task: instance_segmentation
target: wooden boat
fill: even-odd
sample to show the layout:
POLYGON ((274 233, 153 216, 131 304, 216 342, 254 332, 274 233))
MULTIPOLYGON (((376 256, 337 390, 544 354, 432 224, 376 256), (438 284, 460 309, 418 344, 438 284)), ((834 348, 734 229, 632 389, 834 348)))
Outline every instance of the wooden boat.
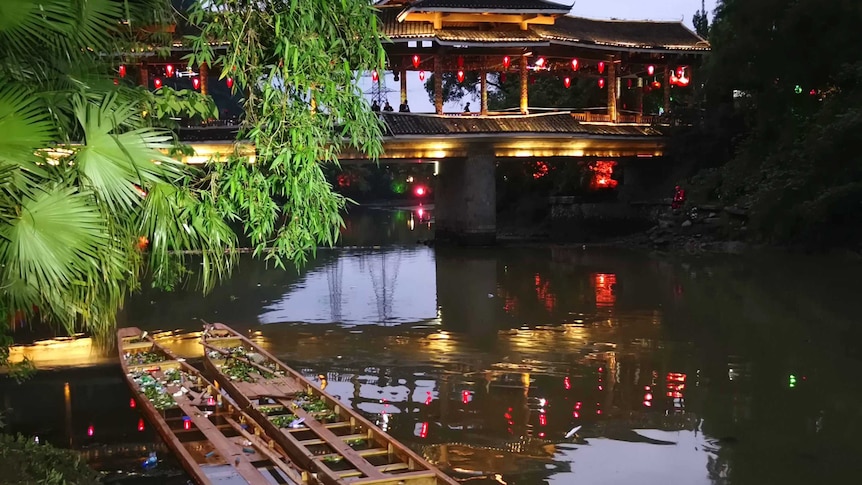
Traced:
POLYGON ((198 485, 220 484, 231 485, 271 485, 282 484, 301 485, 318 483, 312 476, 295 465, 281 447, 267 437, 263 429, 237 407, 229 397, 221 393, 194 368, 172 354, 137 328, 123 328, 118 331, 118 347, 121 365, 139 408, 198 485))
POLYGON ((247 338, 223 324, 206 325, 202 337, 206 369, 224 389, 300 466, 314 472, 317 478, 326 485, 352 484, 361 485, 453 485, 457 483, 417 454, 388 435, 356 412, 344 406, 336 399, 247 338))

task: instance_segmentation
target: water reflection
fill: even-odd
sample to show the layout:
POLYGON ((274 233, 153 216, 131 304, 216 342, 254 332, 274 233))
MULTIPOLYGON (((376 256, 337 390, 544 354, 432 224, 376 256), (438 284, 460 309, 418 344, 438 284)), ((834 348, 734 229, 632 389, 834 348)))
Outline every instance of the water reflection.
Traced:
MULTIPOLYGON (((793 260, 782 258, 676 260, 607 249, 531 247, 474 250, 401 244, 380 249, 348 248, 324 252, 301 273, 286 273, 245 261, 233 279, 204 299, 191 292, 168 295, 150 292, 130 302, 125 322, 151 329, 181 329, 165 341, 182 355, 200 355, 194 337, 201 319, 226 321, 253 334, 262 344, 313 379, 325 375, 327 390, 457 477, 487 484, 586 483, 849 483, 856 482, 862 425, 858 312, 854 288, 859 264, 822 259, 793 260)), ((128 406, 128 395, 115 367, 44 373, 22 388, 0 387, 12 431, 39 432, 45 440, 104 450, 152 446, 150 430, 138 431, 140 416, 128 406), (71 398, 64 397, 65 382, 70 383, 71 398)), ((405 220, 391 227, 398 239, 410 232, 405 220)))

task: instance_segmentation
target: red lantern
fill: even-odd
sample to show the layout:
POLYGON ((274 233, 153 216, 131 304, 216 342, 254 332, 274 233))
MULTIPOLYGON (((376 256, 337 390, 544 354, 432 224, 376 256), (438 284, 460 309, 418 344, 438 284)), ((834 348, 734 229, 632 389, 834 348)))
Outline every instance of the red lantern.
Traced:
POLYGON ((126 66, 124 65, 120 65, 118 68, 118 72, 120 77, 123 78, 126 76, 126 66))
POLYGON ((571 80, 569 77, 565 77, 564 80, 564 85, 567 89, 569 88, 571 84, 571 80))
POLYGON ((196 90, 200 88, 200 82, 201 84, 200 78, 196 77, 192 78, 192 84, 194 89, 196 90))
POLYGON ((504 69, 508 69, 510 65, 511 61, 510 57, 508 56, 504 56, 503 59, 503 63, 504 69))
POLYGON ((603 78, 599 78, 598 83, 599 88, 602 89, 605 87, 605 79, 603 78))
POLYGON ((183 419, 183 429, 186 430, 190 430, 191 428, 191 418, 188 416, 184 416, 183 419))
POLYGON ((136 408, 136 402, 134 398, 130 398, 129 405, 130 408, 136 408))
POLYGON ((378 72, 375 70, 374 69, 371 73, 372 81, 376 82, 379 78, 378 72))
POLYGON ((458 56, 457 59, 457 64, 459 68, 459 69, 463 69, 464 65, 464 60, 463 56, 458 56))
POLYGON ((89 425, 87 429, 87 436, 90 437, 94 436, 94 427, 93 425, 89 425))
POLYGON ((463 70, 458 70, 460 71, 457 71, 456 75, 458 82, 463 82, 465 78, 465 74, 463 70))
POLYGON ((652 88, 655 89, 660 89, 662 86, 661 82, 657 81, 654 81, 651 85, 652 88))
POLYGON ((174 72, 174 68, 173 65, 169 64, 165 67, 166 76, 169 77, 173 77, 174 72))
POLYGON ((424 70, 420 70, 419 73, 419 79, 420 81, 424 81, 425 79, 425 74, 424 70))
POLYGON ((418 68, 420 64, 421 59, 420 58, 418 55, 413 55, 412 58, 412 63, 414 67, 414 68, 418 68))
POLYGON ((670 71, 670 75, 669 82, 672 85, 676 85, 679 81, 679 79, 675 71, 670 71))
POLYGON ((539 57, 535 62, 535 66, 538 68, 543 68, 545 64, 546 61, 544 57, 539 57))
POLYGON ((648 65, 647 68, 647 74, 650 76, 654 75, 655 71, 655 66, 653 65, 648 65))
POLYGON ((605 68, 605 63, 604 61, 600 61, 598 64, 598 71, 601 75, 604 72, 605 68))
POLYGON ((154 78, 153 82, 155 89, 160 89, 162 86, 162 81, 160 78, 156 77, 157 78, 154 78))
POLYGON ((119 85, 119 80, 116 78, 113 79, 113 84, 115 85, 119 85))
POLYGON ((505 83, 507 79, 507 76, 505 72, 502 72, 500 76, 500 82, 501 82, 505 83))
POLYGON ((571 63, 573 71, 577 71, 579 68, 579 62, 577 58, 573 58, 571 61, 571 63))
POLYGON ((137 429, 139 432, 143 432, 145 429, 145 423, 143 419, 141 417, 138 422, 137 429))
POLYGON ((226 84, 229 89, 232 89, 234 82, 232 78, 233 77, 227 77, 226 80, 226 84))

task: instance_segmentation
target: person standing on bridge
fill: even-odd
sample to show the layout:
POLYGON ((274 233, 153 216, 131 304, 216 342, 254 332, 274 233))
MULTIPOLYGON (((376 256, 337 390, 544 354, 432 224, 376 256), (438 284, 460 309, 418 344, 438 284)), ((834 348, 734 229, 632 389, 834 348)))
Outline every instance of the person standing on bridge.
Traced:
POLYGON ((391 112, 395 110, 393 108, 390 104, 387 99, 387 101, 385 101, 385 104, 383 108, 383 111, 387 112, 391 112))
POLYGON ((407 101, 405 100, 404 102, 400 104, 399 108, 399 112, 405 113, 409 113, 410 111, 410 109, 407 101))
POLYGON ((463 112, 466 113, 470 113, 470 102, 467 102, 464 107, 463 112))
POLYGON ((379 112, 380 110, 380 106, 376 100, 372 102, 371 109, 374 112, 379 112))

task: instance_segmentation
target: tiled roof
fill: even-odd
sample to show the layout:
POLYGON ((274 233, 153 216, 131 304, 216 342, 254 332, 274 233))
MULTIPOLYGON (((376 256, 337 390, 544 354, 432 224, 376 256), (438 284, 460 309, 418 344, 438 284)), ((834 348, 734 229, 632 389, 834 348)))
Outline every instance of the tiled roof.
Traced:
POLYGON ((521 116, 496 116, 484 117, 462 116, 442 116, 418 114, 388 113, 379 114, 387 126, 386 135, 394 137, 416 135, 432 136, 449 135, 491 135, 524 133, 563 134, 577 134, 601 136, 661 136, 658 130, 646 126, 582 124, 567 113, 558 113, 543 115, 521 116))
POLYGON ((438 40, 442 43, 467 42, 472 44, 481 43, 497 43, 502 42, 518 44, 528 43, 533 44, 545 44, 549 43, 538 34, 532 31, 510 30, 501 29, 491 30, 465 29, 446 29, 438 31, 434 34, 438 40))
POLYGON ((405 5, 409 9, 415 11, 459 11, 472 10, 486 12, 497 12, 508 11, 530 13, 542 12, 547 13, 568 13, 572 5, 563 5, 542 0, 418 0, 405 5))
POLYGON ((413 39, 418 38, 435 37, 435 32, 432 24, 427 22, 398 22, 397 17, 401 10, 399 7, 383 7, 378 9, 379 26, 382 33, 393 39, 405 38, 409 38, 413 39))
POLYGON ((709 44, 679 22, 598 20, 568 16, 556 18, 555 25, 536 25, 531 28, 544 38, 551 40, 627 48, 637 48, 679 50, 709 50, 709 44))

